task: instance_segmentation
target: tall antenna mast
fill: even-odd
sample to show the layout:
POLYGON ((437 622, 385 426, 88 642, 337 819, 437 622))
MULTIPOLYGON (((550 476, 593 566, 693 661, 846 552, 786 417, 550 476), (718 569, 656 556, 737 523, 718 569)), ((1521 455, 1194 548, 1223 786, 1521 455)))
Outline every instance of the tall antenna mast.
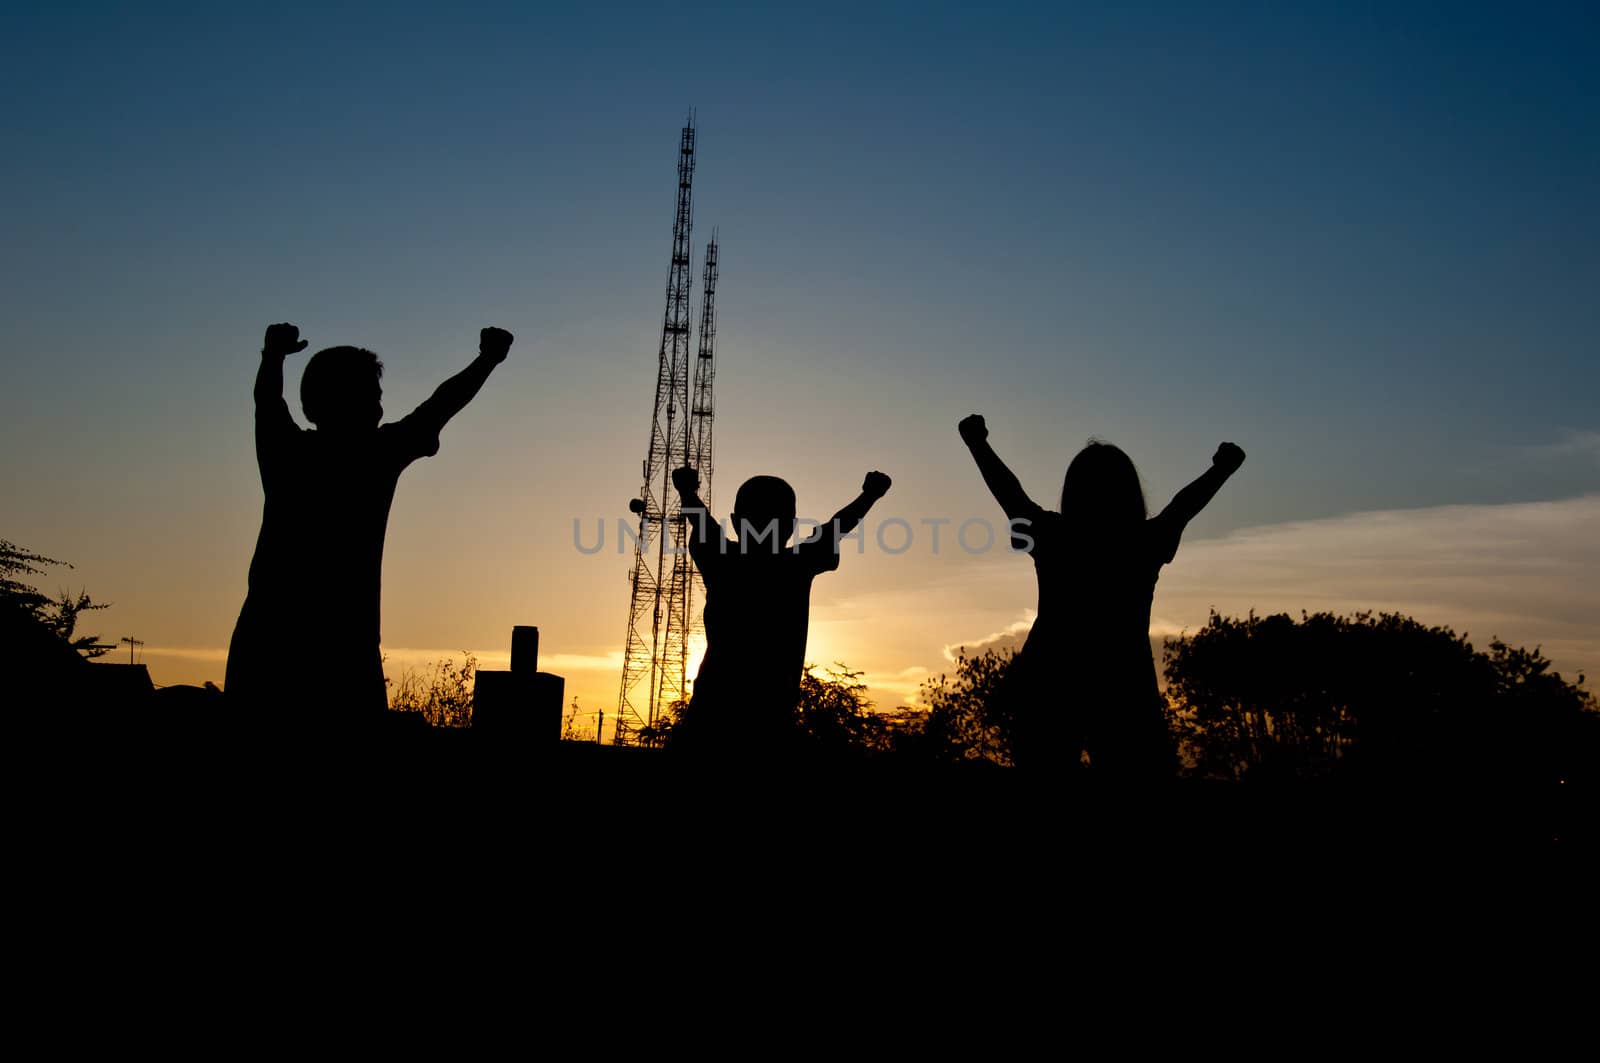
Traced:
POLYGON ((692 435, 690 396, 692 182, 695 166, 695 125, 692 111, 681 134, 678 164, 678 191, 649 448, 642 467, 643 487, 629 509, 640 518, 631 574, 631 600, 614 742, 627 745, 643 726, 655 725, 673 703, 685 700, 692 565, 685 550, 684 519, 671 479, 672 469, 689 463, 692 435))
MULTIPOLYGON (((702 303, 699 324, 699 345, 695 364, 689 422, 688 463, 699 472, 702 501, 710 507, 712 496, 712 480, 714 468, 713 441, 716 317, 715 296, 719 270, 719 243, 716 229, 706 247, 702 283, 702 303)), ((705 595, 703 582, 697 570, 693 570, 688 582, 685 612, 688 624, 687 635, 690 641, 704 630, 696 608, 702 607, 705 595)))

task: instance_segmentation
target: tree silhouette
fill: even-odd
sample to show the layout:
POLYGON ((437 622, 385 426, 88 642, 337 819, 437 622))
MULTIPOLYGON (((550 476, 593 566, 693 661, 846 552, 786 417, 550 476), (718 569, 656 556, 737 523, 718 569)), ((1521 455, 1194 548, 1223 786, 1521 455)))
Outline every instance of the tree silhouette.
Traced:
POLYGON ((71 564, 32 552, 0 538, 0 602, 6 607, 17 609, 41 625, 86 658, 96 658, 110 651, 114 647, 101 643, 98 635, 76 635, 76 626, 83 613, 107 608, 109 603, 95 603, 82 588, 75 596, 64 589, 53 599, 16 577, 43 575, 45 567, 58 566, 72 568, 71 564))
POLYGON ((797 707, 798 726, 812 750, 826 756, 879 755, 898 751, 906 738, 920 728, 920 714, 878 710, 866 696, 867 686, 862 681, 863 673, 839 662, 819 676, 815 665, 807 665, 802 676, 797 707))
POLYGON ((991 650, 969 657, 964 646, 957 653, 954 676, 943 675, 922 684, 921 701, 929 707, 916 744, 921 755, 942 761, 982 761, 1010 767, 1012 722, 994 694, 1016 655, 1014 650, 991 650))
POLYGON ((1186 763, 1198 775, 1227 778, 1277 778, 1344 774, 1396 781, 1459 775, 1546 784, 1593 771, 1600 760, 1600 711, 1592 694, 1554 672, 1539 650, 1513 649, 1496 638, 1485 653, 1448 627, 1428 626, 1404 615, 1363 612, 1348 618, 1328 613, 1232 618, 1213 613, 1200 632, 1168 640, 1164 655, 1172 717, 1186 763))

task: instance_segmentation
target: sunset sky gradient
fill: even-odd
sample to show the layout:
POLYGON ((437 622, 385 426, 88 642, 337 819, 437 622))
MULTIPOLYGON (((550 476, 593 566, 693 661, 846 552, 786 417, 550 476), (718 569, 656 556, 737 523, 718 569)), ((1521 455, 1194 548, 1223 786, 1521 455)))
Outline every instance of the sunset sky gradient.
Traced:
POLYGON ((261 510, 251 444, 251 382, 264 325, 293 320, 313 345, 367 345, 385 359, 385 406, 397 418, 470 358, 480 325, 516 332, 511 359, 397 490, 385 562, 384 644, 396 667, 464 649, 503 664, 513 623, 538 624, 546 659, 586 710, 614 708, 627 607, 626 556, 575 550, 572 523, 625 518, 647 440, 681 119, 697 106, 696 253, 715 224, 722 238, 714 508, 757 472, 789 478, 805 513, 826 517, 877 467, 896 481, 868 523, 868 550, 816 582, 810 659, 864 668, 880 701, 909 697, 953 648, 1021 632, 1035 601, 1030 564, 1004 552, 880 552, 870 540, 881 518, 1001 519, 954 431, 962 414, 986 413, 995 445, 1039 501, 1053 504, 1067 460, 1090 435, 1120 443, 1138 463, 1153 510, 1206 465, 1219 439, 1239 441, 1250 459, 1196 523, 1155 591, 1156 634, 1203 624, 1207 611, 1395 608, 1487 638, 1542 645, 1565 672, 1600 669, 1600 358, 1600 16, 1585 4, 1354 5, 639 5, 54 5, 0 15, 0 79, 5 91, 0 299, 6 324, 0 536, 76 564, 45 579, 115 603, 93 628, 141 638, 157 683, 219 681, 261 510))

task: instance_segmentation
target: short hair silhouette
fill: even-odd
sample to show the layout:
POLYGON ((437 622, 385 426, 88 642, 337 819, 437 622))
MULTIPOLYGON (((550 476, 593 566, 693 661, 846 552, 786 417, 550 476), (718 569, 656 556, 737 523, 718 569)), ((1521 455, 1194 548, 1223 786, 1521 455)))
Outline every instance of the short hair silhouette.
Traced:
POLYGON ((776 528, 776 535, 771 548, 780 550, 788 541, 796 527, 797 500, 792 486, 780 477, 759 474, 746 480, 737 491, 731 516, 734 523, 736 535, 743 542, 747 528, 751 531, 756 542, 764 542, 769 528, 776 528))
POLYGON ((1064 477, 1059 511, 1080 527, 1089 526, 1114 527, 1134 524, 1147 518, 1148 512, 1137 468, 1129 456, 1117 446, 1102 440, 1091 438, 1070 463, 1064 477))
MULTIPOLYGON (((374 351, 354 346, 335 346, 318 351, 308 362, 303 372, 300 388, 302 408, 308 420, 320 427, 353 421, 361 423, 381 389, 374 391, 383 373, 383 364, 374 351)), ((372 419, 375 424, 383 415, 379 404, 372 419)))
POLYGON ((738 512, 752 516, 785 517, 795 517, 797 505, 796 496, 792 486, 780 477, 768 475, 759 475, 747 479, 737 490, 734 507, 738 512))

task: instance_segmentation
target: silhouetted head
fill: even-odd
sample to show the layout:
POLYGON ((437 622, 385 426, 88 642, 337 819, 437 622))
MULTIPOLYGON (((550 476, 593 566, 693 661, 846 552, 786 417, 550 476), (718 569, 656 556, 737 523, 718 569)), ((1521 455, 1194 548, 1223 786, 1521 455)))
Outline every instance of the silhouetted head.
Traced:
POLYGON ((353 346, 338 346, 319 351, 311 358, 304 371, 301 382, 301 403, 306 417, 320 429, 337 431, 368 430, 376 428, 382 418, 381 387, 382 363, 373 351, 353 346))
POLYGON ((783 479, 773 476, 754 476, 738 488, 731 519, 741 544, 752 550, 769 547, 775 550, 787 544, 796 527, 796 496, 791 486, 783 479), (775 544, 767 530, 775 521, 777 530, 775 544))
POLYGON ((1126 453, 1114 445, 1092 438, 1069 464, 1063 483, 1060 510, 1076 527, 1114 529, 1136 525, 1148 516, 1146 505, 1136 467, 1126 453))

